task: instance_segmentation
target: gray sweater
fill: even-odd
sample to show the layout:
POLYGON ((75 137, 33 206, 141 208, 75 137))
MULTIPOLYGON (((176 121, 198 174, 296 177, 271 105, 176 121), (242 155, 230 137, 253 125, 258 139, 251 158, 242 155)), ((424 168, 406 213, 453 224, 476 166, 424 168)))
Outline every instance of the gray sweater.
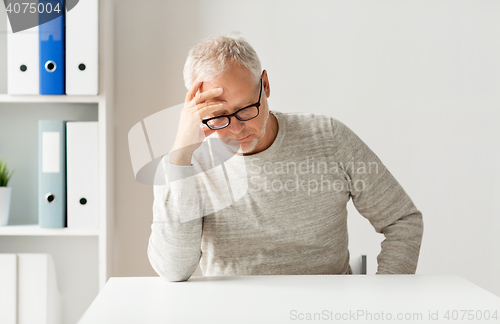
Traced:
POLYGON ((281 275, 350 274, 346 205, 350 198, 361 215, 368 219, 376 231, 385 235, 378 258, 378 274, 412 274, 416 272, 423 230, 422 215, 401 186, 367 145, 351 130, 335 118, 307 113, 285 113, 271 111, 278 119, 279 129, 275 141, 266 151, 247 156, 231 155, 213 135, 207 138, 193 156, 192 166, 180 166, 169 164, 169 154, 163 158, 156 176, 163 179, 154 186, 153 221, 147 254, 154 270, 167 281, 185 281, 192 275, 199 262, 204 275, 281 275))

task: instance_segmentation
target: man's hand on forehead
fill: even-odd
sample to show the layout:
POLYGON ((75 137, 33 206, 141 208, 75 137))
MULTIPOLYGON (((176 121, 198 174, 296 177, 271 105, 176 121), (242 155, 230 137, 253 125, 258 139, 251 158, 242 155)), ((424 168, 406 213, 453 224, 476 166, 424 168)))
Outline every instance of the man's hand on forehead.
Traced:
MULTIPOLYGON (((224 85, 219 82, 205 81, 199 81, 200 85, 196 94, 196 98, 201 98, 203 93, 206 97, 205 101, 209 103, 217 101, 223 104, 212 112, 208 117, 213 117, 229 115, 256 102, 258 98, 255 98, 251 95, 247 94, 246 87, 238 89, 233 89, 233 97, 239 93, 242 95, 237 98, 236 103, 230 105, 227 100, 230 95, 231 91, 227 89, 224 85), (217 89, 222 89, 222 93, 211 93, 217 89)), ((201 99, 196 101, 200 103, 201 99)))

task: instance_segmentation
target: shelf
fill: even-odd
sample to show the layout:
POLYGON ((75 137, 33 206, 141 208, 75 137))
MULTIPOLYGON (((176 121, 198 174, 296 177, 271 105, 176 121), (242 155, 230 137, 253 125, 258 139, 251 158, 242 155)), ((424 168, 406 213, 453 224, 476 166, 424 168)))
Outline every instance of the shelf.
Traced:
POLYGON ((0 103, 31 103, 29 102, 38 103, 55 103, 59 102, 68 103, 98 103, 102 100, 102 96, 79 96, 57 95, 16 95, 0 94, 0 103))
POLYGON ((57 228, 53 229, 49 228, 40 228, 38 224, 31 225, 22 225, 4 226, 0 226, 0 236, 99 236, 99 229, 81 229, 63 228, 59 229, 57 228))

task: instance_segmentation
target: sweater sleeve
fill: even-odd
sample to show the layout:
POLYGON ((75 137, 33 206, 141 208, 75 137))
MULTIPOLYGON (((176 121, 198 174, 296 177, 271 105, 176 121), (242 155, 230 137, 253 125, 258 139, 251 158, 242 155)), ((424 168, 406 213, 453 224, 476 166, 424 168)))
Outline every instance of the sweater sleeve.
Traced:
POLYGON ((374 153, 356 134, 340 121, 332 118, 332 124, 336 151, 334 155, 340 167, 344 171, 349 185, 351 197, 354 205, 361 215, 368 219, 376 231, 384 234, 385 239, 381 244, 381 251, 377 258, 378 264, 377 274, 414 274, 416 271, 423 232, 423 224, 422 215, 402 187, 374 153))
POLYGON ((153 269, 163 278, 169 281, 185 281, 189 279, 195 270, 202 256, 201 245, 203 226, 203 217, 209 215, 230 205, 232 200, 224 169, 219 160, 217 165, 210 159, 218 150, 212 151, 208 143, 204 142, 193 156, 191 166, 182 166, 170 164, 170 153, 162 159, 155 176, 152 232, 149 240, 148 251, 148 256, 153 269))
POLYGON ((153 215, 152 232, 149 240, 148 251, 148 257, 153 268, 160 277, 168 281, 185 281, 189 279, 195 270, 202 255, 201 248, 201 241, 203 221, 194 177, 195 172, 193 166, 179 166, 170 164, 167 155, 160 164, 161 168, 156 172, 168 177, 165 185, 154 185, 153 215), (187 221, 181 221, 182 217, 188 216, 191 220, 187 221))

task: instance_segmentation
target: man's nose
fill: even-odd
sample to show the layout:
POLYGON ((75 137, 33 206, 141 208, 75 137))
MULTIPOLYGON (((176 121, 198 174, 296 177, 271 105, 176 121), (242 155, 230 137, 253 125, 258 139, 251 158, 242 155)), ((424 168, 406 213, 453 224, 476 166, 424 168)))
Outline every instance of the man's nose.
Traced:
POLYGON ((238 134, 241 133, 241 132, 244 127, 244 122, 239 120, 234 116, 231 116, 232 119, 228 127, 229 131, 234 134, 238 134))

